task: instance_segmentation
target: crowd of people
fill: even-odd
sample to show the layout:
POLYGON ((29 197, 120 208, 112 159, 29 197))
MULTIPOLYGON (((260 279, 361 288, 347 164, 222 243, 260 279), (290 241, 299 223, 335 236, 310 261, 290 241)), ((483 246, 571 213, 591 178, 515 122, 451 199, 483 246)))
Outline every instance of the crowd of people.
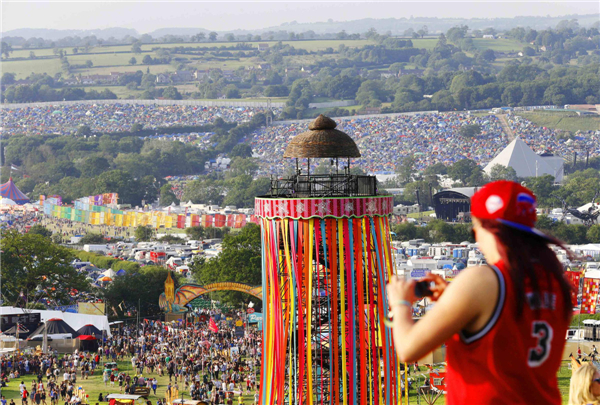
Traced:
MULTIPOLYGON (((402 164, 403 159, 411 156, 415 158, 415 169, 420 170, 437 163, 448 165, 465 158, 472 159, 483 167, 496 156, 511 141, 503 131, 500 120, 495 115, 477 116, 464 112, 453 112, 359 118, 339 118, 337 128, 351 136, 357 144, 362 156, 354 162, 367 172, 378 174, 394 173, 397 165, 402 164), (464 125, 478 125, 481 129, 481 133, 473 137, 465 136, 459 132, 464 125)), ((251 142, 255 155, 260 158, 262 175, 281 175, 290 164, 283 159, 283 154, 291 139, 298 134, 308 130, 307 122, 299 122, 272 126, 255 131, 251 142)), ((566 139, 561 140, 557 139, 558 131, 543 127, 539 127, 521 117, 512 115, 509 122, 513 133, 531 146, 535 152, 548 152, 565 157, 572 155, 574 145, 566 139)), ((600 149, 596 147, 600 141, 600 131, 588 131, 578 135, 583 143, 595 146, 590 152, 590 157, 600 156, 600 149)))
POLYGON ((140 124, 146 129, 153 129, 161 127, 186 126, 198 126, 211 123, 220 118, 227 122, 235 122, 239 123, 249 121, 256 113, 265 111, 266 109, 254 107, 195 106, 175 105, 154 105, 123 103, 112 104, 82 104, 30 106, 25 108, 5 109, 0 109, 0 118, 3 123, 3 136, 26 133, 31 135, 44 134, 73 135, 81 125, 88 125, 91 130, 105 133, 130 131, 134 124, 140 124))
MULTIPOLYGON (((77 390, 79 386, 86 388, 86 382, 92 375, 101 376, 105 392, 99 394, 98 402, 104 401, 109 393, 135 394, 137 388, 145 388, 157 397, 156 405, 162 405, 170 399, 180 399, 183 392, 187 398, 214 404, 244 403, 243 396, 252 398, 255 404, 258 400, 260 365, 260 333, 253 327, 246 327, 244 335, 236 335, 236 328, 219 310, 201 310, 194 322, 171 324, 150 320, 113 330, 111 337, 106 337, 96 352, 76 352, 60 356, 50 348, 49 354, 0 354, 3 384, 18 384, 23 405, 27 405, 27 399, 33 400, 36 405, 56 404, 60 400, 68 404, 78 405, 81 396, 77 390), (22 380, 26 374, 36 375, 29 388, 22 380), (219 330, 209 329, 207 317, 212 317, 219 330), (120 370, 117 361, 126 361, 132 365, 120 370)), ((232 314, 236 320, 240 314, 232 314)))

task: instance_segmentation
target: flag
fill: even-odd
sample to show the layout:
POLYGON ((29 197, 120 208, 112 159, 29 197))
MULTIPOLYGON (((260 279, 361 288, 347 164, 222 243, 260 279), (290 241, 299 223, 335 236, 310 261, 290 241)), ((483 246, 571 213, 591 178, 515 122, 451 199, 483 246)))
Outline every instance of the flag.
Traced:
POLYGON ((572 288, 571 292, 571 296, 572 306, 577 306, 578 302, 577 301, 577 297, 579 290, 579 288, 581 273, 578 272, 568 271, 564 274, 572 288))
POLYGON ((20 169, 16 166, 13 164, 11 164, 11 170, 19 171, 20 169))
POLYGON ((209 320, 209 328, 212 332, 217 333, 219 330, 217 325, 213 318, 211 317, 209 320))
POLYGON ((580 313, 585 314, 596 314, 596 305, 598 297, 600 286, 600 279, 596 279, 584 278, 584 281, 582 293, 582 300, 581 309, 580 313))

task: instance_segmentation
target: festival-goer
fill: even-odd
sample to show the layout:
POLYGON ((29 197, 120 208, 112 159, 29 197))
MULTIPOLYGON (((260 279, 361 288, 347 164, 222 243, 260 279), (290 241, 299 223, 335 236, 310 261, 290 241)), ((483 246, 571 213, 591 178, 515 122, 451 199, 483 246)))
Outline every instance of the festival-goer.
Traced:
POLYGON ((536 220, 536 199, 532 192, 516 182, 500 181, 489 183, 474 194, 471 200, 471 209, 475 238, 489 265, 467 268, 449 285, 439 275, 425 278, 435 284, 431 289, 436 304, 417 324, 412 321, 412 304, 415 300, 415 281, 402 281, 394 277, 388 286, 388 299, 393 315, 393 334, 396 351, 401 361, 415 361, 442 344, 447 343, 447 404, 509 403, 514 404, 560 404, 561 398, 557 382, 557 376, 572 311, 569 285, 563 275, 563 269, 549 245, 553 244, 568 250, 562 243, 543 234, 534 228, 536 220))
POLYGON ((569 405, 597 405, 600 400, 600 373, 593 363, 589 362, 584 362, 578 369, 573 371, 570 383, 569 400, 569 405))

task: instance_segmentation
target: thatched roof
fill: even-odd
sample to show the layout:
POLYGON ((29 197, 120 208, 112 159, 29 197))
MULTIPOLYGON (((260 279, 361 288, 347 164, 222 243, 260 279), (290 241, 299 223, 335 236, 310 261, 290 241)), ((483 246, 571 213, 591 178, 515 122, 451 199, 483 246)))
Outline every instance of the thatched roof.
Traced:
POLYGON ((337 125, 331 118, 320 115, 309 125, 309 131, 300 134, 293 138, 288 145, 283 157, 296 158, 321 158, 360 157, 361 155, 356 144, 350 136, 343 132, 335 129, 337 125))

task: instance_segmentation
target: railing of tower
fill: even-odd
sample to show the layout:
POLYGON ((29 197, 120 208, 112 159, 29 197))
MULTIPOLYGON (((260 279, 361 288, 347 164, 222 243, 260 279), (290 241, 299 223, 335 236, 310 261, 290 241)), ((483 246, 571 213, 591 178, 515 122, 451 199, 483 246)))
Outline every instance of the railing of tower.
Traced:
POLYGON ((364 196, 372 196, 377 195, 377 182, 375 176, 367 176, 340 174, 333 174, 313 175, 296 175, 283 179, 279 179, 271 178, 271 187, 269 196, 274 197, 297 198, 357 197, 364 196))

